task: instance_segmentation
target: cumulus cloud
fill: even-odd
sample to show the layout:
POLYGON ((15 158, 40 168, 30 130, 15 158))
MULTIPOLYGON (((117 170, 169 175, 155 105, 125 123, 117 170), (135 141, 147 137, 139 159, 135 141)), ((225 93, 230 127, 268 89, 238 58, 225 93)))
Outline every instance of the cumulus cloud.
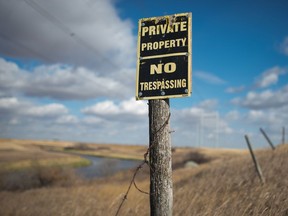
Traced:
POLYGON ((128 143, 132 142, 145 144, 148 140, 148 109, 147 104, 143 101, 136 101, 134 97, 130 99, 117 102, 110 100, 105 100, 97 103, 91 106, 84 107, 81 111, 84 115, 82 122, 86 127, 86 132, 91 130, 90 126, 97 130, 97 135, 95 135, 103 140, 105 136, 105 142, 128 143))
POLYGON ((112 0, 102 1, 94 1, 92 4, 87 1, 76 0, 72 2, 53 0, 49 1, 41 0, 38 1, 30 0, 21 1, 15 0, 10 1, 2 1, 0 9, 0 24, 1 28, 0 43, 0 48, 3 54, 10 56, 24 58, 39 59, 44 62, 53 63, 61 62, 73 65, 90 67, 98 69, 102 74, 106 74, 108 68, 110 72, 117 71, 124 67, 129 67, 136 62, 134 53, 136 49, 136 40, 132 32, 133 26, 129 20, 122 20, 117 13, 112 0))
POLYGON ((136 38, 133 34, 133 27, 130 20, 120 18, 115 6, 115 0, 100 1, 78 0, 73 2, 53 0, 49 1, 41 0, 26 0, 22 1, 12 0, 0 2, 0 47, 1 53, 6 59, 0 58, 0 122, 0 136, 5 137, 38 138, 58 138, 80 140, 105 140, 109 142, 125 143, 142 140, 148 137, 146 133, 138 133, 142 130, 148 131, 147 106, 144 101, 137 102, 131 98, 134 94, 136 51, 136 38), (90 107, 84 107, 77 109, 61 104, 60 100, 70 100, 70 102, 85 101, 90 99, 105 100, 90 107), (29 66, 21 64, 27 60, 33 63, 29 66), (5 57, 21 60, 14 62, 5 57))
MULTIPOLYGON (((273 67, 268 69, 264 71, 261 75, 256 78, 254 83, 252 87, 250 87, 250 89, 261 88, 267 88, 278 83, 280 76, 286 75, 288 71, 287 68, 283 67, 275 66, 273 67)), ((243 84, 242 86, 234 87, 230 87, 225 90, 228 93, 239 93, 243 92, 246 88, 243 84)))
POLYGON ((266 122, 267 121, 267 117, 263 111, 261 110, 251 110, 246 114, 246 118, 251 122, 263 123, 264 118, 266 122))
POLYGON ((265 88, 270 86, 274 84, 277 84, 280 75, 284 75, 287 74, 287 70, 285 68, 281 68, 277 66, 275 66, 263 72, 259 78, 257 78, 256 83, 255 82, 256 87, 261 88, 265 88))
POLYGON ((74 124, 79 122, 78 118, 75 116, 67 114, 68 115, 63 115, 59 117, 56 121, 56 123, 61 124, 74 124))
POLYGON ((25 75, 25 73, 22 73, 22 71, 15 63, 11 62, 9 62, 1 58, 0 59, 0 97, 8 96, 12 94, 15 89, 21 88, 22 85, 23 87, 23 83, 26 78, 25 75))
POLYGON ((60 100, 84 100, 101 97, 128 99, 134 94, 134 64, 136 60, 136 40, 132 31, 133 27, 130 21, 121 19, 118 15, 113 1, 83 1, 77 0, 72 2, 52 0, 48 2, 43 0, 38 1, 30 0, 20 1, 13 0, 0 2, 0 24, 1 28, 0 39, 0 48, 2 55, 17 58, 40 60, 40 66, 24 69, 12 62, 0 58, 0 97, 25 95, 29 97, 48 98, 60 100))
POLYGON ((21 112, 25 115, 33 117, 55 117, 63 115, 68 113, 68 109, 63 105, 62 104, 58 104, 52 103, 54 104, 46 104, 48 105, 30 107, 30 108, 23 111, 21 112))
POLYGON ((120 82, 112 78, 102 77, 85 68, 79 67, 81 68, 63 67, 56 65, 56 66, 36 68, 34 73, 30 76, 30 80, 26 82, 27 86, 23 86, 23 91, 26 95, 30 96, 47 97, 59 99, 85 99, 101 97, 125 97, 125 95, 129 94, 129 89, 124 85, 120 82))
POLYGON ((95 105, 84 108, 82 110, 83 113, 88 115, 109 116, 114 116, 118 115, 120 116, 126 114, 137 116, 140 116, 147 115, 148 108, 144 101, 137 101, 133 98, 130 98, 132 99, 122 101, 118 104, 117 105, 114 101, 108 100, 97 103, 95 105))
MULTIPOLYGON (((97 128, 97 131, 103 131, 103 133, 113 130, 113 137, 122 137, 123 140, 126 140, 128 135, 132 139, 139 139, 140 136, 143 141, 148 142, 148 108, 145 101, 136 101, 133 97, 129 100, 125 100, 121 102, 117 102, 109 100, 102 101, 90 106, 83 108, 82 112, 84 115, 83 121, 87 126, 92 125, 97 128)), ((219 134, 224 134, 229 135, 234 132, 226 120, 220 117, 220 114, 213 109, 218 104, 217 100, 210 99, 202 102, 195 106, 183 109, 175 109, 171 110, 172 115, 170 120, 171 124, 171 130, 176 132, 172 134, 173 140, 177 140, 173 145, 197 145, 200 143, 203 145, 213 146, 218 142, 219 134)))
POLYGON ((201 108, 203 108, 205 110, 215 110, 215 109, 218 104, 218 100, 216 99, 208 99, 210 100, 205 100, 199 103, 198 107, 201 108))
POLYGON ((242 86, 234 87, 228 87, 225 91, 228 93, 239 93, 244 91, 245 90, 245 86, 243 84, 242 86))
POLYGON ((196 71, 194 74, 194 76, 208 83, 217 85, 221 85, 226 83, 226 81, 215 75, 207 72, 201 71, 196 71))
MULTIPOLYGON (((209 120, 210 122, 210 120, 214 121, 219 120, 219 114, 215 109, 218 103, 219 102, 215 99, 210 99, 203 101, 196 105, 191 107, 178 110, 172 110, 173 115, 172 116, 173 120, 174 118, 177 125, 183 125, 183 127, 199 125, 197 124, 203 124, 210 128, 209 123, 205 124, 203 120, 204 119, 209 120)), ((211 127, 215 127, 215 124, 213 123, 214 125, 211 127)))
POLYGON ((274 91, 270 90, 266 90, 260 93, 257 93, 253 91, 249 92, 248 93, 245 98, 234 98, 231 102, 235 105, 236 105, 256 110, 274 108, 279 108, 283 106, 287 106, 288 104, 288 85, 287 85, 282 88, 278 90, 274 91))
POLYGON ((258 127, 262 127, 264 126, 271 131, 275 130, 277 127, 280 132, 280 129, 282 126, 287 124, 288 118, 287 114, 288 108, 287 106, 284 111, 287 113, 283 113, 278 110, 277 111, 270 109, 272 110, 264 110, 266 111, 260 110, 249 110, 245 115, 244 113, 243 117, 248 124, 257 126, 258 127))
POLYGON ((227 121, 235 121, 239 120, 240 116, 240 114, 237 110, 233 110, 229 112, 225 115, 225 119, 227 119, 227 121))
POLYGON ((52 65, 43 65, 36 67, 30 71, 27 71, 19 68, 15 63, 6 61, 0 58, 0 88, 2 91, 2 96, 14 94, 18 95, 21 94, 32 97, 44 97, 56 99, 73 100, 82 100, 100 97, 121 98, 127 98, 133 94, 132 87, 129 83, 124 82, 120 79, 115 79, 115 77, 104 77, 95 73, 91 70, 83 67, 74 67, 60 64, 52 65))
MULTIPOLYGON (((15 97, 3 97, 5 98, 0 98, 0 119, 5 119, 11 121, 12 119, 15 123, 15 119, 24 119, 43 118, 47 118, 52 120, 55 119, 59 118, 63 120, 65 120, 62 118, 66 116, 70 113, 69 112, 68 108, 62 104, 56 103, 51 103, 43 105, 38 105, 28 101, 22 100, 24 99, 21 100, 15 97)), ((70 118, 72 118, 71 115, 70 118)))
MULTIPOLYGON (((227 114, 227 120, 231 122, 233 120, 234 114, 239 124, 244 125, 242 126, 245 130, 258 131, 259 127, 265 127, 267 131, 272 134, 271 139, 276 140, 280 137, 276 135, 279 134, 282 127, 286 125, 287 127, 288 117, 288 85, 287 85, 277 90, 266 90, 259 92, 253 92, 255 91, 248 92, 246 96, 242 98, 234 98, 232 101, 233 104, 237 106, 243 107, 249 109, 246 111, 241 113, 233 113, 227 114)), ((252 134, 257 135, 256 131, 252 134)))
POLYGON ((87 116, 83 118, 82 121, 84 124, 91 125, 97 125, 102 124, 104 123, 104 119, 100 118, 101 117, 91 116, 87 116))
POLYGON ((175 124, 182 127, 186 127, 196 126, 200 124, 205 127, 208 128, 214 128, 216 123, 214 122, 218 121, 219 117, 219 116, 218 112, 212 111, 206 111, 205 109, 198 107, 193 107, 189 108, 180 110, 175 110, 172 118, 176 119, 175 120, 175 124), (211 125, 211 121, 213 122, 211 125))
MULTIPOLYGON (((182 145, 205 146, 217 146, 219 142, 220 136, 219 134, 223 135, 230 135, 234 130, 229 126, 229 122, 222 118, 218 112, 214 110, 211 110, 209 106, 208 107, 202 106, 207 102, 204 102, 192 107, 178 110, 172 110, 171 121, 171 128, 176 131, 173 134, 174 139, 179 141, 175 145, 182 145)), ((215 100, 207 100, 208 102, 215 100)))
POLYGON ((0 98, 0 110, 9 110, 14 109, 18 107, 19 107, 20 104, 17 98, 11 97, 9 98, 0 98))
MULTIPOLYGON (((71 114, 69 109, 64 105, 59 103, 37 104, 13 97, 9 98, 0 98, 0 116, 1 122, 5 123, 0 126, 0 135, 5 137, 14 133, 13 138, 19 136, 23 138, 41 138, 57 138, 87 141, 93 140, 96 142, 103 141, 113 143, 139 143, 144 144, 149 142, 148 117, 148 109, 146 101, 137 101, 133 98, 121 101, 104 100, 93 105, 84 107, 81 111, 83 115, 76 116, 71 114), (22 128, 19 133, 14 132, 22 128), (34 133, 35 137, 31 137, 34 133), (9 110, 9 115, 6 114, 9 110)), ((219 113, 211 108, 217 106, 217 101, 213 100, 207 100, 195 106, 183 109, 173 109, 171 117, 171 129, 176 131, 172 136, 174 141, 172 145, 200 145, 213 146, 217 144, 219 139, 224 139, 223 136, 232 136, 234 131, 229 124, 229 120, 221 117, 219 113)))
POLYGON ((98 103, 93 106, 87 107, 82 110, 83 113, 88 114, 93 114, 98 115, 96 114, 105 115, 118 114, 120 111, 119 107, 116 106, 113 101, 105 101, 103 102, 98 103))
POLYGON ((1 98, 0 99, 0 119, 4 120, 4 118, 7 122, 7 118, 9 120, 19 118, 17 117, 22 116, 23 117, 26 110, 27 110, 34 106, 31 103, 24 100, 20 100, 16 97, 3 97, 1 98))

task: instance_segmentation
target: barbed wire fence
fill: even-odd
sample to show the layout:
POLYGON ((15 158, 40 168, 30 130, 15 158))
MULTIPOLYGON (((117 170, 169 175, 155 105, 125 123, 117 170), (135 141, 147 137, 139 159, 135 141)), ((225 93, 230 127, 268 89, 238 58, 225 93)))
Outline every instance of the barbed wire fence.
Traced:
POLYGON ((136 168, 134 173, 130 182, 127 190, 125 194, 124 195, 115 215, 116 216, 118 216, 122 207, 124 203, 127 199, 129 193, 131 189, 132 185, 134 185, 137 190, 142 193, 148 195, 150 195, 150 193, 143 190, 138 187, 135 180, 138 173, 143 167, 146 163, 149 167, 151 171, 151 168, 148 157, 151 148, 152 148, 156 145, 155 138, 161 130, 163 130, 170 120, 171 114, 170 112, 166 120, 162 126, 157 130, 153 133, 152 131, 151 134, 152 140, 149 146, 143 156, 144 157, 143 160, 140 165, 136 168))

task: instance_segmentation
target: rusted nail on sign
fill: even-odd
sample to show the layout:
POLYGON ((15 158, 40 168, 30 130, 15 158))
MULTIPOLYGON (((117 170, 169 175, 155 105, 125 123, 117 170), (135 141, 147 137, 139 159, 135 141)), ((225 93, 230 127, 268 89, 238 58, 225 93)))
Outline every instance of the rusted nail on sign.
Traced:
POLYGON ((182 13, 168 16, 145 18, 139 20, 138 33, 137 64, 136 89, 136 100, 147 99, 161 99, 168 98, 189 96, 191 95, 192 83, 191 76, 192 78, 192 13, 182 13))

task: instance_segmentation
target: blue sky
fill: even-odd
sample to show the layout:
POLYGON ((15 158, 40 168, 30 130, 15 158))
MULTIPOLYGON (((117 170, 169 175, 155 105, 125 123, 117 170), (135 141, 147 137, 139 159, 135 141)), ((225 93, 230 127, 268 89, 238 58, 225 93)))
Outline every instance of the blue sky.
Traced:
POLYGON ((267 143, 259 132, 259 127, 264 128, 276 145, 281 142, 282 126, 287 128, 288 116, 288 4, 287 0, 263 1, 191 1, 185 0, 171 1, 94 0, 76 1, 54 0, 14 0, 8 1, 0 0, 0 137, 34 139, 54 139, 103 143, 148 144, 148 130, 147 101, 135 101, 135 90, 137 31, 138 19, 192 11, 193 22, 192 33, 193 46, 192 63, 192 96, 188 98, 170 99, 171 109, 171 129, 176 131, 172 134, 172 146, 199 146, 237 148, 246 148, 244 135, 248 134, 254 147, 266 147, 267 143))

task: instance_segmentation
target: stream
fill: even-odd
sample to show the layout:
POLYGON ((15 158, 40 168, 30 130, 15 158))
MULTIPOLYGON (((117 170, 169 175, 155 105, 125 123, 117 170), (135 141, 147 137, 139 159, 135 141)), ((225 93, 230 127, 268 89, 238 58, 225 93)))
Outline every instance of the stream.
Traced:
POLYGON ((77 174, 87 179, 91 179, 99 177, 106 177, 114 174, 117 172, 124 170, 136 168, 141 162, 136 160, 132 160, 118 159, 101 157, 89 156, 84 156, 82 155, 80 156, 91 161, 92 162, 90 166, 77 168, 76 171, 77 174))

